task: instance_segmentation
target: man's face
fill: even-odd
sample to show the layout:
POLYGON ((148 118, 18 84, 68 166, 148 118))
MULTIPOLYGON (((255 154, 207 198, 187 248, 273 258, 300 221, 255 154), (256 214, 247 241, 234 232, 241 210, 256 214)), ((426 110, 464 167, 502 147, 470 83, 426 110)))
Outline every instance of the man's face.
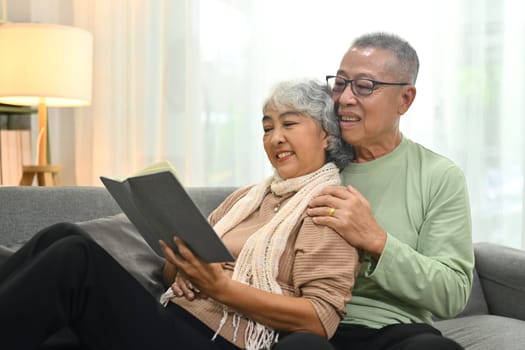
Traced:
MULTIPOLYGON (((411 86, 401 86, 377 85, 371 95, 362 97, 354 95, 349 84, 343 92, 333 96, 341 126, 342 138, 347 142, 355 146, 358 160, 366 151, 368 160, 379 157, 391 151, 399 144, 401 137, 399 130, 399 118, 407 110, 415 95, 415 88, 411 86), (412 98, 405 95, 409 88, 413 90, 412 98)), ((337 75, 347 79, 368 79, 385 82, 401 82, 399 77, 395 75, 389 67, 395 66, 395 58, 388 50, 367 47, 363 48, 351 48, 343 57, 337 75)))

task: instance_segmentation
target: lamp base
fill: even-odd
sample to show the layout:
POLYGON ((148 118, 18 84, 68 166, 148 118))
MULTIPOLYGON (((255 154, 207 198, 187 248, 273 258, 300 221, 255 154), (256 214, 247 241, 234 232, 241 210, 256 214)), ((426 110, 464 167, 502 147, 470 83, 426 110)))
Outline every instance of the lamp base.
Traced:
POLYGON ((35 175, 37 178, 37 184, 40 186, 56 186, 60 185, 59 173, 63 167, 60 165, 23 165, 23 174, 19 184, 22 186, 31 186, 33 183, 35 175))

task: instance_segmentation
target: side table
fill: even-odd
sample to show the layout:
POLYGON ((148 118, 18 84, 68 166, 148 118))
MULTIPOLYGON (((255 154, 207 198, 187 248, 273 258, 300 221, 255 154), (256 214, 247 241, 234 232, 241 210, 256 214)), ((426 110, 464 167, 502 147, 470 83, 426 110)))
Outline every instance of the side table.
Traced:
POLYGON ((33 183, 35 175, 37 178, 37 184, 40 186, 56 186, 60 185, 59 173, 63 167, 60 165, 23 165, 23 174, 20 183, 21 186, 31 186, 33 183))

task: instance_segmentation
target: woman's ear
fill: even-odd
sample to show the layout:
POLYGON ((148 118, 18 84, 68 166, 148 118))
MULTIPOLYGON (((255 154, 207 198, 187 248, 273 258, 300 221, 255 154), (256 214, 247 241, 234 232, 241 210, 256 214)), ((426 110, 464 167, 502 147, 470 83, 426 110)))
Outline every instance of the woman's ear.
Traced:
POLYGON ((327 150, 331 136, 324 130, 322 130, 323 136, 323 149, 326 150, 327 150))

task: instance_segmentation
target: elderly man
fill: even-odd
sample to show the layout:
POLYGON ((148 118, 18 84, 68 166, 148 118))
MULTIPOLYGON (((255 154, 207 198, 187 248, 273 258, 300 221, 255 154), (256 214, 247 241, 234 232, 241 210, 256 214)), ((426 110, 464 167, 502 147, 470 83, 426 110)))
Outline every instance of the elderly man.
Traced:
MULTIPOLYGON (((406 41, 394 35, 382 33, 371 33, 356 39, 344 56, 336 75, 326 77, 335 101, 343 139, 355 147, 355 159, 341 174, 345 187, 330 187, 311 202, 308 212, 316 224, 327 225, 339 233, 347 242, 360 250, 363 264, 353 292, 353 298, 347 306, 347 314, 331 341, 332 346, 340 350, 373 349, 462 349, 456 342, 443 336, 432 325, 432 316, 444 318, 453 317, 463 309, 470 294, 474 262, 468 194, 463 173, 453 162, 406 138, 399 129, 400 118, 410 107, 416 95, 415 83, 419 66, 417 53, 406 41)), ((295 333, 283 339, 276 349, 299 349, 304 343, 313 344, 312 336, 304 333, 295 333)), ((315 338, 317 349, 321 349, 320 340, 315 338)), ((325 340, 324 348, 332 348, 325 340)))

